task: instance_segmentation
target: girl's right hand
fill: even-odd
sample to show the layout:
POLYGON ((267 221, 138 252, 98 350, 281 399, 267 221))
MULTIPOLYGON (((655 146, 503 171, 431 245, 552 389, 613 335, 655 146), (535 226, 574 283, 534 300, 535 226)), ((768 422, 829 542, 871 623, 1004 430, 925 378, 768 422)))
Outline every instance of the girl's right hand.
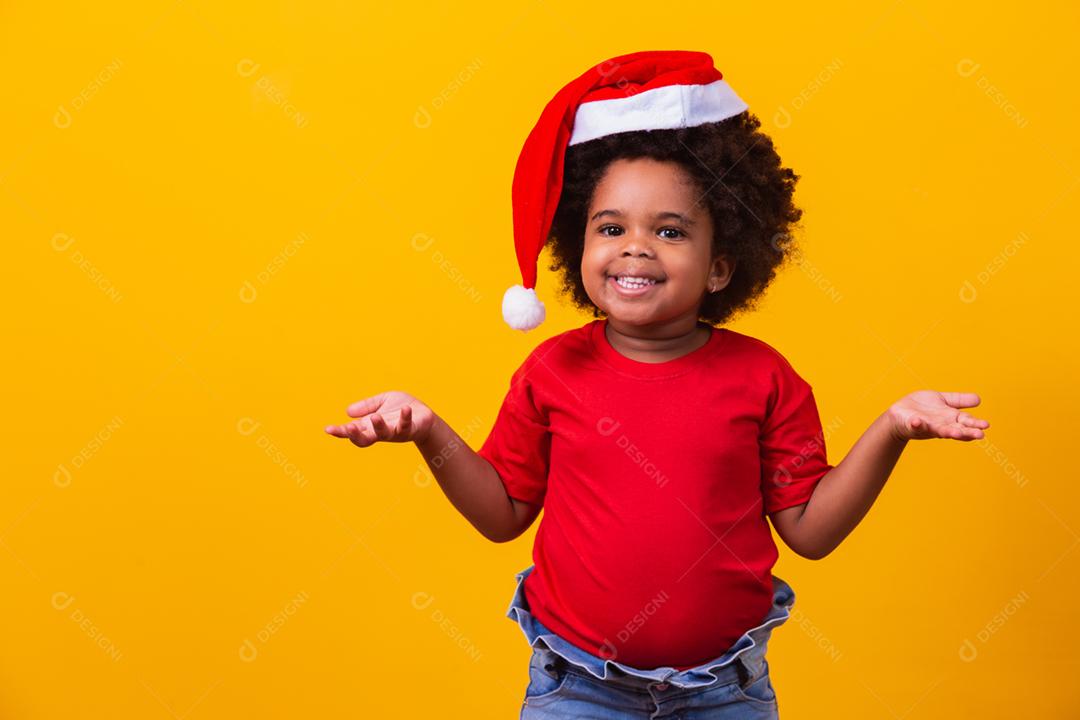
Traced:
POLYGON ((347 438, 359 447, 367 447, 377 442, 421 442, 426 439, 434 424, 435 413, 419 400, 405 392, 388 391, 354 403, 347 408, 347 414, 357 420, 341 425, 330 425, 325 427, 326 432, 336 437, 347 438))

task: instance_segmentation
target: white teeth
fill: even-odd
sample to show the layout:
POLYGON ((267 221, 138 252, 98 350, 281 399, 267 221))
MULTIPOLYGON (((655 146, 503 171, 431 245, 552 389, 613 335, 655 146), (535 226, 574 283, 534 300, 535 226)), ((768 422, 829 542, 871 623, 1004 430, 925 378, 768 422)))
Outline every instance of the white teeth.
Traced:
POLYGON ((616 278, 616 282, 621 286, 630 289, 636 289, 655 284, 656 281, 647 278, 643 278, 628 276, 621 276, 616 278))

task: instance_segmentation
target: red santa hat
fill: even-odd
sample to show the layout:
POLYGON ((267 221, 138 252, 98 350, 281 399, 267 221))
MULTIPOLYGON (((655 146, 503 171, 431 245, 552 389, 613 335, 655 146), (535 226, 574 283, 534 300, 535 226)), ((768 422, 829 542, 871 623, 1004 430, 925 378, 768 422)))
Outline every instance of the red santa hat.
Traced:
POLYGON ((541 325, 545 317, 544 305, 535 294, 538 258, 546 241, 562 189, 564 155, 568 146, 621 132, 687 127, 720 121, 741 113, 748 108, 723 79, 708 53, 693 51, 643 51, 615 57, 599 63, 562 88, 547 105, 528 136, 517 161, 512 185, 513 225, 517 259, 523 282, 506 290, 502 305, 503 319, 513 328, 526 331, 541 325))

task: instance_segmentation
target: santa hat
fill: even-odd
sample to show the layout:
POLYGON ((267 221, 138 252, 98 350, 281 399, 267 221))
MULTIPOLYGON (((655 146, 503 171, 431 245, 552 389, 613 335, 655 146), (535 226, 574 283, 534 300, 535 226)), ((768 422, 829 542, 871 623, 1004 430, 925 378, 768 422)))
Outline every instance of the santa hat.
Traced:
POLYGON ((562 189, 564 155, 568 146, 621 132, 689 127, 724 120, 749 108, 731 89, 707 53, 692 51, 642 51, 612 58, 594 66, 561 89, 547 105, 528 136, 517 161, 512 185, 513 225, 517 259, 523 282, 506 290, 502 306, 504 320, 513 328, 526 331, 541 325, 545 317, 544 305, 535 294, 538 258, 547 238, 562 189))

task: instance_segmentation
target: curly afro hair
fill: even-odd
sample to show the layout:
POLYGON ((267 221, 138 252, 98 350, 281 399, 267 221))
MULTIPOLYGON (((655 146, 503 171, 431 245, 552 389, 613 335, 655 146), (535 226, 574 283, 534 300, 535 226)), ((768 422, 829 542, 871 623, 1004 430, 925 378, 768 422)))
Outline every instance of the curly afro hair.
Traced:
POLYGON ((699 319, 715 326, 743 311, 752 309, 784 263, 798 252, 791 234, 803 212, 791 200, 799 176, 783 166, 770 137, 760 130, 760 120, 748 111, 722 121, 687 128, 623 132, 568 146, 565 157, 563 187, 546 245, 552 252, 550 270, 562 272, 562 291, 578 307, 598 318, 603 315, 586 293, 581 273, 587 212, 595 189, 612 161, 645 157, 679 163, 692 178, 709 209, 714 226, 713 257, 726 252, 736 263, 730 283, 721 291, 707 295, 699 311, 699 319))

